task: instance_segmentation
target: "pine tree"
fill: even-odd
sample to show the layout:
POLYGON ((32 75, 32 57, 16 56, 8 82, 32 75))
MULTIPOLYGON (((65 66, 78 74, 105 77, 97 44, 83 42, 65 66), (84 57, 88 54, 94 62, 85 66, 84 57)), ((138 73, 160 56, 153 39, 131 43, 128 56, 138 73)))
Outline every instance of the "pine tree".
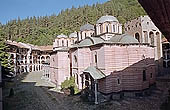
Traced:
POLYGON ((4 68, 10 70, 8 71, 12 70, 12 67, 11 62, 9 58, 9 55, 6 51, 8 47, 7 47, 4 34, 3 30, 0 28, 0 60, 1 64, 4 68))

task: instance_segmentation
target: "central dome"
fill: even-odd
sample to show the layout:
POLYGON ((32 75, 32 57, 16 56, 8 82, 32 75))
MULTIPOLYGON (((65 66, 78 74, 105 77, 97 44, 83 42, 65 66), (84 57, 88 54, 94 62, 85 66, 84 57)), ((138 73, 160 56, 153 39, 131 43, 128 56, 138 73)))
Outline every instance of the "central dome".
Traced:
POLYGON ((97 21, 98 25, 99 23, 110 22, 119 22, 116 17, 108 15, 104 16, 103 16, 97 21))

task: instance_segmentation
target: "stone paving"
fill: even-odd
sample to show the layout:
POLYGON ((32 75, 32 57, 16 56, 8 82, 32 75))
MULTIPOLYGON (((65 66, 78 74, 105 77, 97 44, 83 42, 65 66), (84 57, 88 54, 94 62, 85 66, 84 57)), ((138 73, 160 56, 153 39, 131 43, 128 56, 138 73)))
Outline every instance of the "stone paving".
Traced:
POLYGON ((41 78, 42 74, 41 72, 34 72, 26 75, 22 75, 22 76, 17 78, 14 84, 10 84, 3 92, 4 92, 5 101, 4 102, 5 106, 5 110, 160 110, 160 108, 161 104, 165 101, 168 95, 168 89, 170 89, 170 82, 158 81, 157 82, 157 89, 153 91, 152 95, 147 97, 133 98, 126 98, 122 100, 118 101, 112 101, 103 103, 99 105, 95 105, 88 102, 84 102, 81 100, 79 95, 72 96, 68 96, 60 92, 57 92, 56 89, 50 89, 55 87, 55 85, 46 81, 41 78), (15 87, 14 88, 15 95, 11 98, 7 97, 9 93, 9 89, 7 89, 11 87, 15 87))

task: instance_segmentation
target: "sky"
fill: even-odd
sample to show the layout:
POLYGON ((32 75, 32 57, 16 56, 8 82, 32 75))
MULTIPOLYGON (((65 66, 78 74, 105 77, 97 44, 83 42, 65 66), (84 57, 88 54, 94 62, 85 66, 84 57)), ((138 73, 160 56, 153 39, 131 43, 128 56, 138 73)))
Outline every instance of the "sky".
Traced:
POLYGON ((85 5, 90 5, 94 4, 98 2, 99 3, 103 3, 109 0, 0 0, 0 21, 2 24, 6 24, 9 20, 17 19, 19 16, 22 19, 33 16, 43 16, 55 14, 57 15, 62 9, 71 8, 72 6, 77 7, 85 5))

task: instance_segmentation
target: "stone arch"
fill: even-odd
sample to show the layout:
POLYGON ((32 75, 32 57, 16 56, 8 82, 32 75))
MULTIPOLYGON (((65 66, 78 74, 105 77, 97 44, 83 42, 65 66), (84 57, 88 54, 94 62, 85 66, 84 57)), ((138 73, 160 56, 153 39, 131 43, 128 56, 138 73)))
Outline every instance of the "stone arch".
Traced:
POLYGON ((46 62, 49 63, 50 63, 50 56, 46 56, 46 62))
POLYGON ((41 58, 41 63, 45 63, 45 57, 43 55, 41 58))
POLYGON ((135 33, 135 37, 138 41, 140 43, 141 42, 140 39, 140 35, 137 31, 137 33, 135 33))
POLYGON ((151 31, 149 32, 150 44, 154 46, 154 33, 151 31))

